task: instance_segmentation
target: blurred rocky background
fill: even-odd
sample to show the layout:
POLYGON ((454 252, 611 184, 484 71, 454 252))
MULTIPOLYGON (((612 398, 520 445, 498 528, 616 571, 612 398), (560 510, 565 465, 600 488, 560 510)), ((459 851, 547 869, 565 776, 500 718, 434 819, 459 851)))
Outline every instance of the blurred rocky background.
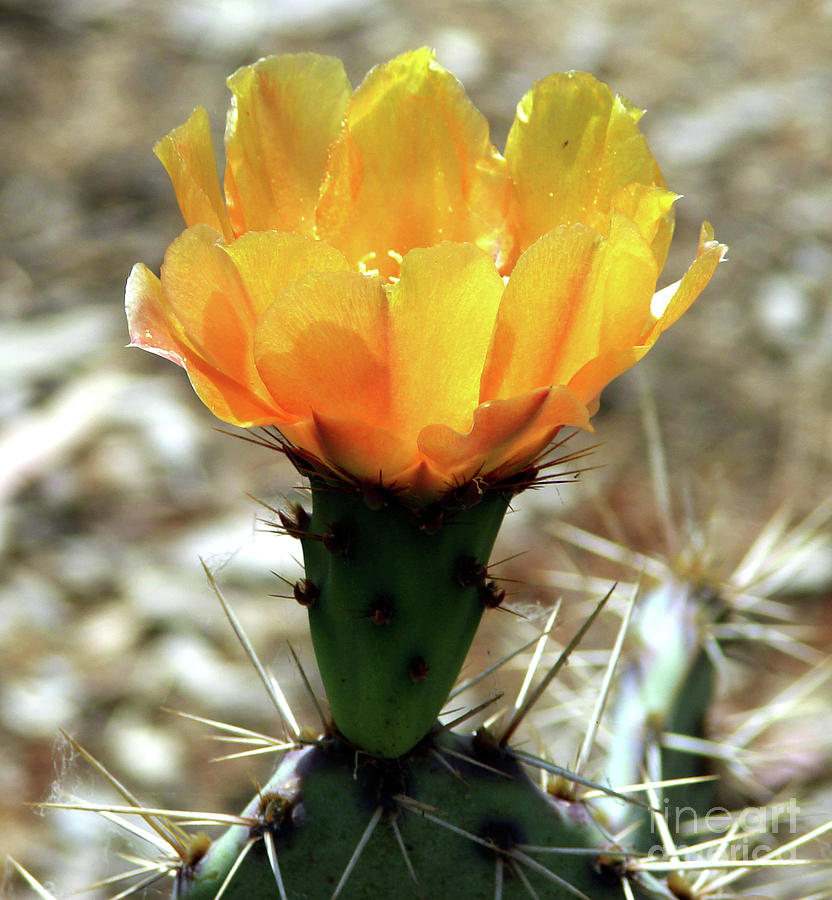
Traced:
MULTIPOLYGON (((262 55, 307 50, 341 56, 354 83, 373 65, 415 45, 432 45, 492 123, 494 142, 501 148, 519 98, 537 78, 559 69, 589 69, 648 112, 642 123, 670 187, 682 195, 666 282, 678 278, 694 254, 700 220, 708 217, 731 252, 707 292, 641 365, 607 390, 594 437, 577 436, 571 447, 599 442, 581 482, 522 499, 501 544, 507 554, 530 548, 510 569, 515 578, 541 583, 540 569, 563 564, 556 544, 531 526, 565 518, 659 557, 670 552, 651 484, 641 410, 652 401, 663 436, 675 519, 714 526, 706 565, 727 573, 778 508, 803 516, 832 495, 832 3, 815 0, 588 0, 488 2, 305 0, 0 0, 0 746, 0 859, 10 852, 61 896, 91 883, 122 848, 108 825, 84 813, 37 813, 25 804, 50 798, 54 786, 89 797, 109 795, 83 762, 72 762, 58 734, 64 728, 104 761, 147 802, 235 810, 269 771, 270 760, 210 765, 221 749, 202 737, 206 729, 162 710, 169 707, 274 733, 277 723, 205 580, 198 558, 205 557, 265 659, 307 719, 309 706, 286 646, 291 641, 314 671, 299 608, 268 596, 286 590, 270 571, 290 576, 298 569, 291 542, 262 528, 253 496, 274 504, 298 479, 276 454, 221 433, 178 369, 147 354, 127 349, 122 287, 134 261, 155 269, 182 223, 166 176, 150 148, 201 103, 211 114, 219 150, 227 100, 225 75, 262 55)), ((832 634, 829 555, 820 552, 808 561, 794 587, 815 651, 827 652, 832 634)), ((493 657, 505 644, 511 617, 492 613, 477 652, 493 657)), ((830 762, 821 742, 809 756, 807 779, 824 784, 830 762)), ((557 591, 530 588, 518 598, 551 603, 557 591)), ((32 896, 17 878, 2 896, 32 896)))

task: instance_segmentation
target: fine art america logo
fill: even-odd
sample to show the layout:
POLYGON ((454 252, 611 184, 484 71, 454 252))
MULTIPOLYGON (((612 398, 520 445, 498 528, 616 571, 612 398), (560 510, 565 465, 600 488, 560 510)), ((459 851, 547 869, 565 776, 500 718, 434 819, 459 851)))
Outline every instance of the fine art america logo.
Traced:
MULTIPOLYGON (((688 806, 670 808, 669 801, 665 799, 664 819, 671 834, 681 835, 709 843, 711 852, 723 860, 745 861, 752 862, 774 853, 779 859, 796 858, 796 848, 777 850, 784 842, 783 835, 798 835, 797 823, 800 809, 795 797, 786 802, 765 807, 749 807, 737 812, 731 812, 723 807, 715 806, 703 814, 688 806), (709 835, 714 839, 708 842, 709 835)), ((655 857, 665 857, 669 849, 662 844, 658 843, 650 848, 649 855, 655 857)), ((655 817, 650 825, 652 833, 659 831, 655 817)))

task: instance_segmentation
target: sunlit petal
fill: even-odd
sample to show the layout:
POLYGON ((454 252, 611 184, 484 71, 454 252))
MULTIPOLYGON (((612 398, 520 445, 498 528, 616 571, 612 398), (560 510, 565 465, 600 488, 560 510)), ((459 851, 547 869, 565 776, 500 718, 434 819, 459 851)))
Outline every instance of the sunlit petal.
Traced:
POLYGON ((142 263, 134 265, 128 279, 126 287, 125 308, 131 342, 131 346, 140 347, 184 366, 184 349, 181 343, 175 336, 165 312, 161 280, 142 263))
POLYGON ((398 274, 398 262, 391 252, 401 257, 412 248, 429 246, 445 240, 476 243, 497 258, 503 254, 508 237, 502 225, 509 188, 504 161, 490 143, 487 120, 472 106, 457 79, 436 63, 430 50, 412 51, 372 70, 349 102, 343 130, 332 147, 318 210, 318 236, 343 250, 351 262, 388 276, 398 274))
POLYGON ((637 125, 642 112, 611 92, 609 88, 585 72, 555 73, 536 83, 520 102, 506 145, 506 160, 516 190, 518 250, 525 249, 542 235, 563 224, 581 222, 602 233, 606 232, 612 200, 619 189, 633 183, 664 186, 662 176, 637 125))
POLYGON ((159 279, 143 266, 133 268, 125 299, 132 343, 183 365, 199 395, 217 416, 240 425, 275 424, 307 464, 346 477, 393 485, 418 503, 432 502, 473 476, 497 483, 530 468, 564 425, 588 429, 604 386, 639 360, 704 289, 725 252, 704 225, 696 259, 680 281, 656 293, 656 282, 669 252, 676 195, 669 191, 638 127, 641 112, 586 73, 555 74, 537 83, 519 104, 503 158, 492 146, 487 123, 452 76, 424 49, 403 54, 371 71, 353 96, 340 61, 311 54, 271 57, 241 69, 228 80, 234 97, 226 128, 225 207, 217 178, 207 116, 201 108, 155 148, 170 175, 188 228, 168 249, 159 279))
POLYGON ((389 388, 387 299, 380 282, 352 272, 312 273, 290 284, 259 318, 254 338, 254 354, 259 374, 277 403, 297 418, 310 419, 314 411, 323 415, 344 416, 379 425, 387 421, 390 405, 389 388))
POLYGON ((235 232, 272 229, 313 234, 316 204, 330 144, 337 135, 351 89, 340 60, 309 53, 268 57, 236 71, 227 81, 233 97, 226 130, 226 195, 235 232))
POLYGON ((199 225, 185 231, 168 247, 161 271, 161 279, 168 317, 180 338, 194 348, 201 358, 220 371, 238 374, 238 380, 246 381, 250 370, 248 347, 254 320, 252 305, 233 262, 225 252, 221 236, 210 227, 199 225))
POLYGON ((680 318, 707 285, 727 252, 726 246, 715 241, 713 230, 709 223, 703 223, 701 230, 696 260, 692 264, 679 283, 664 290, 671 294, 668 302, 658 314, 657 321, 651 324, 649 331, 644 337, 643 342, 651 344, 666 330, 680 318))
POLYGON ((464 435, 444 425, 429 425, 419 435, 419 451, 436 469, 447 473, 452 482, 462 483, 474 476, 498 471, 503 478, 527 464, 549 444, 559 429, 564 425, 589 428, 589 415, 587 409, 569 389, 564 387, 550 388, 546 387, 509 399, 492 401, 481 405, 475 410, 471 429, 464 435))
POLYGON ((309 272, 321 272, 347 270, 349 266, 343 255, 338 251, 321 242, 296 234, 269 231, 248 233, 232 243, 225 246, 224 250, 238 271, 243 288, 250 303, 253 315, 257 317, 274 301, 287 285, 309 272))
POLYGON ((360 419, 324 413, 315 413, 310 420, 304 420, 283 430, 290 439, 305 442, 305 435, 314 429, 315 442, 320 449, 321 456, 331 468, 372 483, 392 484, 404 472, 420 463, 413 442, 408 442, 379 425, 369 423, 360 419))
POLYGON ((674 229, 673 205, 680 197, 664 188, 652 185, 631 184, 616 193, 612 201, 612 208, 634 222, 643 238, 650 244, 657 266, 657 271, 661 271, 666 261, 674 229))
POLYGON ((642 334, 647 319, 656 279, 655 261, 650 249, 633 224, 620 216, 608 239, 581 225, 562 227, 540 239, 521 256, 508 283, 500 307, 495 334, 482 379, 481 401, 509 397, 548 385, 565 385, 587 362, 609 348, 632 346, 642 334))
POLYGON ((136 265, 131 273, 126 290, 126 307, 132 345, 141 347, 163 356, 185 368, 195 390, 206 406, 220 418, 238 425, 253 425, 274 422, 281 413, 268 400, 258 396, 245 384, 235 380, 231 375, 209 364, 181 333, 181 328, 170 316, 161 281, 144 266, 136 265))
POLYGON ((233 236, 229 219, 222 196, 211 139, 209 118, 205 110, 198 106, 185 123, 172 131, 155 145, 154 152, 163 164, 172 182, 183 217, 187 226, 204 224, 220 231, 227 240, 233 236))
POLYGON ((389 344, 391 383, 391 417, 397 430, 414 442, 425 422, 442 422, 452 428, 467 432, 479 395, 479 383, 504 285, 490 256, 472 245, 444 243, 435 247, 410 251, 403 261, 400 281, 389 288, 389 344))
POLYGON ((641 334, 633 345, 608 348, 586 364, 570 381, 570 386, 575 393, 590 406, 597 405, 597 397, 606 385, 641 359, 662 335, 691 305, 711 279, 717 266, 725 255, 726 247, 713 240, 713 231, 706 222, 702 230, 697 258, 680 281, 659 293, 664 295, 658 304, 659 295, 654 295, 649 316, 641 334))

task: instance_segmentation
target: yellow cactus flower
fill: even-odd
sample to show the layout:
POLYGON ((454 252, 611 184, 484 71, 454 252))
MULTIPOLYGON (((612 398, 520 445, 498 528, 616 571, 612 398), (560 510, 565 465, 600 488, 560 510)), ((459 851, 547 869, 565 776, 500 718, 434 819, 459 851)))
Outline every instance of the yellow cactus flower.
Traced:
POLYGON ((588 429, 602 388, 646 353, 662 332, 686 310, 706 285, 725 251, 704 224, 696 258, 681 281, 655 294, 672 235, 674 201, 637 125, 641 113, 587 73, 552 74, 536 84, 521 101, 502 156, 491 143, 487 124, 453 76, 422 48, 374 68, 353 94, 339 60, 310 54, 269 57, 241 69, 227 80, 233 96, 226 127, 224 191, 219 184, 206 111, 199 109, 155 147, 173 183, 187 229, 168 247, 159 278, 139 264, 128 279, 126 306, 132 343, 183 365, 201 399, 219 418, 244 427, 273 425, 312 464, 343 477, 395 485, 419 503, 431 501, 475 476, 496 483, 528 467, 564 425, 588 429))

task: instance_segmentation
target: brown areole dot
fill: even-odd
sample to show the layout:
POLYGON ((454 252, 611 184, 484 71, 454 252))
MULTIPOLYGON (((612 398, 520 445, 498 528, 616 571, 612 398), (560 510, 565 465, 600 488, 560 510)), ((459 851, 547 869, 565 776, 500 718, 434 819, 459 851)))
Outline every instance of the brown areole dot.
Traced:
POLYGON ((455 576, 458 583, 463 587, 478 587, 484 585, 486 574, 486 567, 477 561, 475 557, 469 555, 465 555, 458 558, 455 567, 455 576))
POLYGON ((443 509, 434 506, 430 506, 418 512, 417 517, 420 531, 428 535, 434 535, 440 532, 444 524, 445 518, 443 509))
POLYGON ((369 604, 367 612, 367 616, 374 625, 387 625, 392 621, 394 613, 394 605, 393 598, 389 594, 379 593, 373 597, 369 604))
POLYGON ((459 505, 464 509, 468 509, 476 505, 482 500, 488 485, 482 478, 475 477, 455 491, 454 498, 459 505))
POLYGON ((292 504, 287 511, 278 511, 278 517, 283 528, 288 535, 298 538, 305 536, 308 530, 311 518, 309 513, 299 504, 292 504))
POLYGON ((519 823, 511 820, 491 819, 482 823, 478 831, 479 835, 497 850, 502 851, 510 850, 523 842, 522 837, 523 830, 519 823))
POLYGON ((506 593, 494 580, 491 580, 479 587, 478 594, 480 601, 485 608, 496 608, 500 606, 505 599, 506 593))
POLYGON ((250 836, 259 838, 267 830, 277 835, 291 818, 294 803, 291 799, 274 792, 262 795, 259 816, 259 822, 250 828, 250 836))
POLYGON ((411 679, 415 682, 422 681, 427 677, 428 671, 428 667, 423 657, 419 656, 415 656, 411 661, 409 665, 409 672, 411 679))
POLYGON ((371 510, 376 511, 386 507, 388 503, 388 499, 387 492, 380 482, 362 482, 361 487, 362 496, 365 504, 371 510))
POLYGON ((352 535, 351 530, 345 522, 341 521, 337 521, 330 524, 322 537, 322 542, 327 551, 336 556, 347 556, 352 546, 352 535))
POLYGON ((293 588, 293 593, 296 600, 301 606, 310 607, 315 603, 319 596, 320 592, 317 586, 308 579, 304 578, 297 581, 293 588))

